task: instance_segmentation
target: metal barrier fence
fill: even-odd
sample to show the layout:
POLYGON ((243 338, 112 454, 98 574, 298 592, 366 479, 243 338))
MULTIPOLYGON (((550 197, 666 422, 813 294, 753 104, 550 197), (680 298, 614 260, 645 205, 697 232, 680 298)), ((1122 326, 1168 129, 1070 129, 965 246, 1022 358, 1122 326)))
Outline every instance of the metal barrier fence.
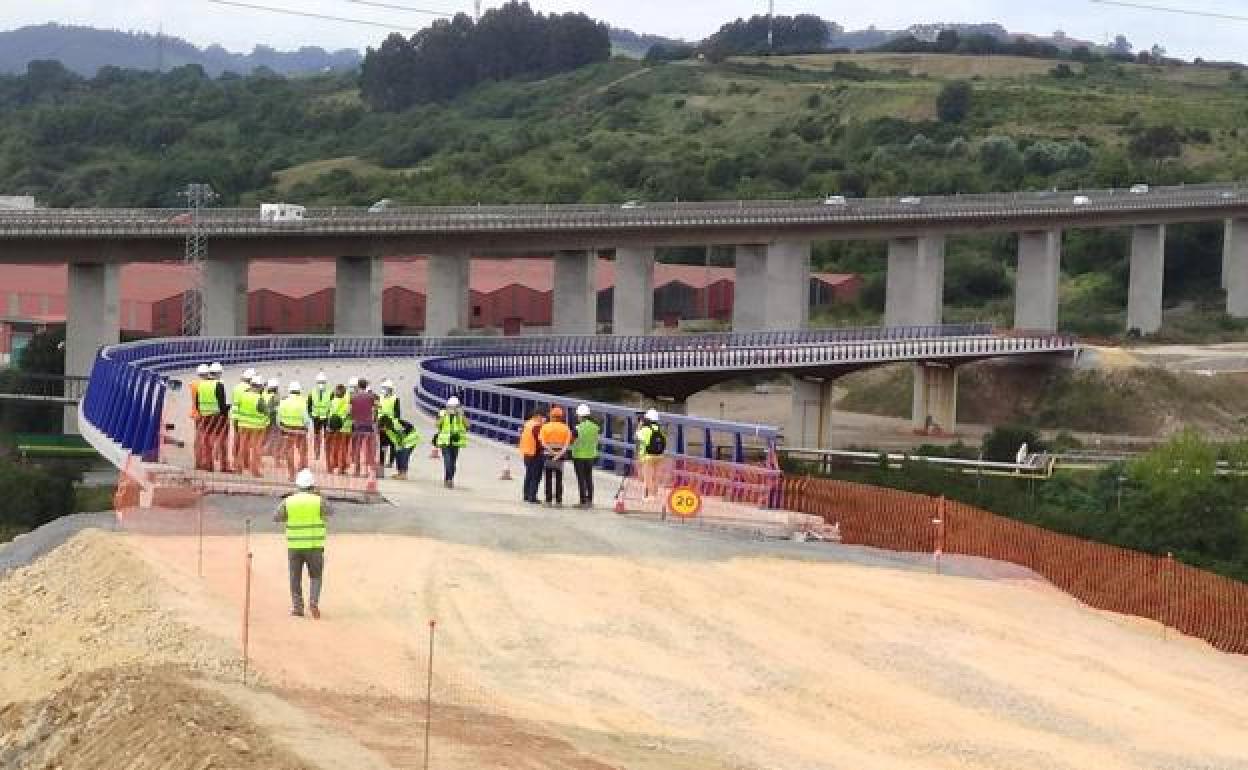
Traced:
POLYGON ((10 370, 0 380, 0 399, 55 402, 56 403, 76 403, 81 400, 86 389, 88 377, 37 374, 10 370))
POLYGON ((959 503, 901 491, 841 481, 803 477, 785 477, 783 485, 783 505, 790 510, 818 515, 839 526, 841 542, 904 551, 969 555, 1010 562, 1030 569, 1086 604, 1099 609, 1145 617, 1203 639, 1222 651, 1248 654, 1248 585, 1180 563, 1169 557, 1143 553, 1060 534, 959 503))

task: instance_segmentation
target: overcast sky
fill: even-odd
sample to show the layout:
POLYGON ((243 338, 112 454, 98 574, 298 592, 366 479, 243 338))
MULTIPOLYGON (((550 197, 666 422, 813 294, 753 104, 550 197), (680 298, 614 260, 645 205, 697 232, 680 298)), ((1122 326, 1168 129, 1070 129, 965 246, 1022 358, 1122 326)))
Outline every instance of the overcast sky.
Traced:
MULTIPOLYGON (((938 3, 900 0, 887 4, 776 0, 777 14, 815 13, 854 29, 866 27, 898 28, 921 21, 998 22, 1012 31, 1047 33, 1060 29, 1073 37, 1101 42, 1117 33, 1125 34, 1139 49, 1160 42, 1173 56, 1248 60, 1248 23, 1177 15, 1095 4, 1087 0, 1049 0, 1039 3, 998 0, 944 0, 938 3)), ((284 49, 306 44, 330 48, 375 46, 387 33, 386 29, 286 16, 215 4, 207 0, 0 0, 0 30, 50 21, 131 30, 164 31, 202 45, 217 42, 232 50, 249 51, 257 42, 284 49)), ((727 19, 766 12, 766 1, 720 0, 530 0, 538 11, 580 10, 615 26, 688 39, 702 39, 727 19)), ((432 16, 371 7, 347 0, 239 0, 249 3, 373 21, 396 28, 425 26, 432 16)), ((1144 2, 1208 11, 1248 15, 1248 5, 1241 0, 1140 0, 1144 2)), ((376 0, 387 4, 472 12, 472 0, 376 0)), ((485 0, 484 7, 500 4, 500 0, 485 0)))

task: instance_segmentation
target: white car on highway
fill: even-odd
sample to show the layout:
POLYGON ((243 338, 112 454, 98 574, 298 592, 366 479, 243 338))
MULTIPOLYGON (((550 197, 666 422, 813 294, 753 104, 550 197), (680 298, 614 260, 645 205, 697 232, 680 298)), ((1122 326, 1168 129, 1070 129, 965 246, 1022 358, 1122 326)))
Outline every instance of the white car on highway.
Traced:
POLYGON ((1072 198, 1072 204, 1076 206, 1085 206, 1090 204, 1091 202, 1089 197, 1085 195, 1077 195, 1072 198))

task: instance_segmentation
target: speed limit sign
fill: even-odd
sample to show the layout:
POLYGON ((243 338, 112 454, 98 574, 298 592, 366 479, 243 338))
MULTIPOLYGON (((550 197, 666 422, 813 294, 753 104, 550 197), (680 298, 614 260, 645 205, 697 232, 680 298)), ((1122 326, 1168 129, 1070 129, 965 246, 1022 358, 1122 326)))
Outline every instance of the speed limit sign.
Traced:
POLYGON ((669 511, 676 516, 685 517, 695 517, 702 509, 702 500, 697 491, 690 487, 682 486, 672 489, 668 497, 667 504, 669 511))

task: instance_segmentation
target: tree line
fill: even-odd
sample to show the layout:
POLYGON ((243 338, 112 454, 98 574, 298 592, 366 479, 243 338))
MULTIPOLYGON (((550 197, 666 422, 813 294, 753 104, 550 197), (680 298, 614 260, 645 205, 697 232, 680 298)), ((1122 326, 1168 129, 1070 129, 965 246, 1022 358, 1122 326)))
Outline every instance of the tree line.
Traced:
POLYGON ((608 26, 580 13, 550 14, 535 13, 526 2, 512 1, 486 12, 478 22, 462 12, 451 19, 441 19, 408 38, 393 33, 376 49, 369 48, 362 64, 360 79, 361 96, 374 110, 401 111, 415 105, 448 100, 481 83, 523 77, 545 77, 608 59, 611 52, 608 26))

